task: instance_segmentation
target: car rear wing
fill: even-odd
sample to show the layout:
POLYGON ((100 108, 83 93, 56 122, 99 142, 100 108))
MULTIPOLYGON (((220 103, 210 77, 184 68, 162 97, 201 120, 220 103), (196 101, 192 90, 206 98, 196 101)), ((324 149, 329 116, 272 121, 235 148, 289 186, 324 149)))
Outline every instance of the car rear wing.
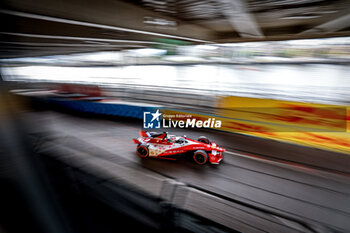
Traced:
POLYGON ((141 144, 141 142, 137 139, 132 139, 133 143, 137 144, 141 144))
POLYGON ((150 137, 151 136, 150 133, 149 133, 146 131, 139 131, 139 135, 142 137, 150 137))
POLYGON ((159 132, 154 132, 140 131, 139 133, 141 137, 149 137, 153 138, 162 139, 162 140, 167 138, 167 132, 157 133, 159 132))

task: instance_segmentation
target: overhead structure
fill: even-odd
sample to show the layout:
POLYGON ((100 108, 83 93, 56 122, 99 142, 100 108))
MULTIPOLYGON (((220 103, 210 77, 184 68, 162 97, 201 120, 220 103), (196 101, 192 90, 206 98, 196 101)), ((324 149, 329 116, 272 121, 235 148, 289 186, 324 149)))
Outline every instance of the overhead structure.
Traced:
POLYGON ((126 49, 149 47, 161 43, 159 38, 183 41, 194 44, 203 43, 218 43, 248 41, 277 40, 345 36, 350 36, 350 4, 348 0, 230 0, 133 0, 129 1, 117 0, 45 0, 3 0, 0 12, 2 27, 0 34, 0 58, 52 55, 96 51, 112 51, 126 49))

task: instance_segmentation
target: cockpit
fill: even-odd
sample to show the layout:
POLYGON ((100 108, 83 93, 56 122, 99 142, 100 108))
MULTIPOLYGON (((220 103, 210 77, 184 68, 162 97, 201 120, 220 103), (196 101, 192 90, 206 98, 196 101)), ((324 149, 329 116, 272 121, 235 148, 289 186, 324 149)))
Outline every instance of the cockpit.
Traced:
POLYGON ((168 133, 166 132, 161 133, 155 132, 148 132, 149 136, 155 139, 162 140, 162 141, 166 140, 167 142, 176 143, 180 144, 187 143, 187 140, 185 138, 176 136, 177 135, 168 135, 168 133))

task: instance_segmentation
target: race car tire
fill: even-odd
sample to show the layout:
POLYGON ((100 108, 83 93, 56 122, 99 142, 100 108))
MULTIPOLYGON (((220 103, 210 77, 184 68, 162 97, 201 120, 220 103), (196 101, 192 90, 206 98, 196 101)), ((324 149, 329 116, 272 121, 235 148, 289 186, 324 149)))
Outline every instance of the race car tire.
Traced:
POLYGON ((204 143, 209 144, 210 142, 208 138, 204 136, 200 136, 197 141, 204 143))
POLYGON ((147 158, 149 155, 149 151, 148 146, 147 146, 143 144, 139 145, 138 144, 136 151, 138 156, 142 158, 147 158))
POLYGON ((202 150, 198 150, 194 152, 193 160, 197 163, 197 164, 202 165, 206 163, 208 159, 208 155, 206 151, 202 150))

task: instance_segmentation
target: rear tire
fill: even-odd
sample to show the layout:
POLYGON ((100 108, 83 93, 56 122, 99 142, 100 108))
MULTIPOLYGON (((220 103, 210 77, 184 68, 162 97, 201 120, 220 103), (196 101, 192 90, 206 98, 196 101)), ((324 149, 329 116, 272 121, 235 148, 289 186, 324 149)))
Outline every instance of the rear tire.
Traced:
POLYGON ((149 151, 148 146, 147 146, 143 144, 139 145, 138 144, 136 151, 138 156, 142 158, 147 158, 149 155, 149 151))
POLYGON ((202 150, 198 150, 194 152, 193 159, 197 164, 201 165, 205 164, 208 160, 208 155, 206 151, 202 150))
POLYGON ((210 142, 208 138, 204 136, 200 136, 197 141, 208 144, 210 144, 210 142))

